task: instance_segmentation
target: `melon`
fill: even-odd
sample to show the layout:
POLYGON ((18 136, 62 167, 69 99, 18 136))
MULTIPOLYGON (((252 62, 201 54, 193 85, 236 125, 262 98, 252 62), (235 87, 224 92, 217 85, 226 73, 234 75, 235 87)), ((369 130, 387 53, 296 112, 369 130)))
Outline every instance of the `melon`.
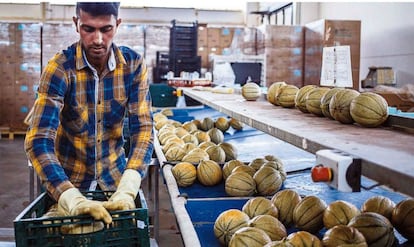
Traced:
POLYGON ((334 87, 336 88, 332 88, 323 95, 321 99, 321 103, 320 107, 323 115, 328 118, 330 119, 334 119, 333 118, 330 113, 329 105, 332 97, 339 91, 344 89, 345 88, 340 88, 334 87))
POLYGON ((259 85, 253 82, 248 82, 242 86, 241 91, 242 96, 248 101, 256 101, 261 95, 261 89, 259 85))
POLYGON ((270 237, 266 234, 266 232, 258 228, 252 227, 243 227, 239 229, 233 234, 228 246, 231 247, 262 247, 268 243, 272 242, 271 241, 270 237))
POLYGON ((364 202, 361 207, 361 212, 373 212, 378 213, 384 216, 388 219, 391 220, 393 209, 394 211, 395 203, 389 198, 384 196, 378 195, 379 196, 374 196, 369 198, 365 201, 364 202))
POLYGON ((290 108, 295 106, 295 101, 296 95, 299 89, 299 88, 294 85, 285 85, 280 88, 280 91, 276 99, 280 106, 287 108, 290 108))
POLYGON ((183 127, 178 127, 174 129, 173 133, 179 137, 181 138, 186 135, 190 133, 183 127))
POLYGON ((296 206, 302 199, 298 193, 294 190, 290 189, 287 189, 279 191, 272 197, 271 202, 277 207, 279 214, 278 218, 286 227, 290 227, 293 223, 293 213, 294 209, 296 206))
POLYGON ((186 153, 188 153, 194 149, 197 148, 197 144, 196 146, 194 143, 188 143, 184 144, 184 146, 182 146, 183 151, 186 153))
POLYGON ((214 121, 213 119, 209 117, 206 117, 201 121, 199 129, 204 130, 202 131, 207 131, 214 127, 214 121))
POLYGON ((313 233, 317 232, 323 228, 323 213, 327 206, 324 200, 320 199, 319 197, 310 195, 302 199, 296 206, 293 212, 293 221, 296 227, 304 231, 307 231, 313 233))
POLYGON ((215 146, 216 144, 210 141, 205 141, 201 143, 198 145, 198 149, 199 148, 205 151, 206 149, 212 146, 215 146))
POLYGON ((210 137, 211 141, 216 144, 222 143, 224 140, 224 135, 222 131, 215 127, 208 130, 207 133, 210 137))
POLYGON ((208 142, 212 140, 211 139, 207 132, 199 130, 197 132, 196 130, 193 134, 197 139, 199 143, 200 144, 204 142, 208 142))
POLYGON ((272 241, 282 240, 283 238, 287 237, 287 232, 285 227, 276 217, 266 214, 262 215, 258 215, 252 218, 249 222, 249 226, 252 227, 258 228, 264 231, 269 236, 272 241))
POLYGON ((323 245, 319 238, 311 233, 306 231, 298 231, 288 235, 286 239, 294 246, 297 247, 323 247, 323 245))
POLYGON ((255 170, 257 171, 258 170, 267 162, 264 158, 256 158, 250 162, 249 165, 251 167, 255 170))
POLYGON ((283 183, 283 180, 280 174, 280 172, 270 167, 261 167, 254 175, 253 177, 256 183, 256 189, 259 195, 268 196, 273 195, 278 191, 279 191, 283 183))
POLYGON ((212 160, 218 163, 224 163, 225 161, 226 155, 224 151, 220 146, 216 145, 215 146, 211 146, 206 149, 205 151, 208 153, 210 160, 212 160))
POLYGON ((165 154, 165 157, 167 161, 179 161, 183 160, 183 159, 186 154, 182 148, 183 147, 175 146, 170 148, 169 149, 165 154))
POLYGON ((358 96, 354 98, 351 102, 350 109, 350 113, 354 121, 360 125, 364 127, 376 127, 381 125, 387 120, 388 116, 388 104, 386 100, 380 95, 372 92, 363 92, 358 96))
POLYGON ((352 218, 359 214, 360 214, 360 210, 354 205, 348 202, 342 200, 338 200, 329 204, 327 208, 325 210, 323 214, 323 222, 326 229, 329 229, 337 225, 347 225, 352 218))
POLYGON ((220 166, 215 161, 211 160, 201 160, 197 167, 197 178, 200 183, 206 186, 212 186, 216 185, 222 181, 222 170, 220 166))
POLYGON ((279 105, 279 104, 276 100, 277 96, 279 93, 281 87, 288 84, 285 83, 287 82, 276 82, 272 84, 271 85, 267 91, 267 98, 268 102, 269 102, 274 105, 279 105))
POLYGON ((235 167, 243 165, 245 164, 241 161, 239 160, 230 160, 225 163, 222 170, 223 170, 223 177, 224 181, 232 172, 235 167))
POLYGON ((215 122, 214 126, 219 129, 223 132, 226 132, 229 128, 230 126, 228 121, 227 118, 223 117, 218 117, 215 122))
POLYGON ((392 223, 399 233, 406 238, 411 241, 414 241, 414 199, 412 198, 408 198, 403 200, 396 204, 392 213, 392 223))
POLYGON ((394 233, 394 229, 392 225, 388 219, 380 214, 372 212, 363 212, 353 218, 352 218, 348 225, 355 228, 364 235, 364 236, 369 247, 391 247, 396 239, 394 233))
POLYGON ((207 152, 200 148, 196 148, 192 150, 181 159, 181 161, 183 161, 193 163, 198 163, 203 160, 208 160, 209 158, 209 156, 207 152))
POLYGON ((350 113, 350 106, 353 99, 357 97, 360 93, 357 91, 353 89, 343 89, 336 93, 331 99, 329 107, 330 113, 331 116, 337 121, 344 124, 350 124, 354 122, 350 113))
POLYGON ((288 240, 284 239, 277 241, 273 241, 263 246, 266 247, 294 247, 288 240))
POLYGON ((192 185, 195 181, 197 177, 196 174, 196 169, 194 165, 190 163, 186 162, 181 162, 172 167, 171 171, 178 185, 178 186, 185 187, 192 185))
POLYGON ((317 87, 316 85, 306 85, 302 87, 298 90, 298 91, 295 98, 295 105, 300 111, 304 113, 308 113, 309 111, 307 110, 306 103, 306 98, 309 92, 313 89, 317 87))
POLYGON ((229 120, 229 124, 233 129, 238 130, 242 130, 243 128, 243 124, 238 120, 234 118, 232 118, 229 120))
POLYGON ((192 131, 198 130, 198 129, 197 125, 193 122, 192 121, 188 121, 184 123, 183 122, 182 128, 183 128, 189 132, 194 132, 192 131))
MULTIPOLYGON (((256 185, 255 181, 252 176, 245 172, 235 172, 233 171, 227 178, 225 182, 225 190, 228 195, 233 196, 251 196, 255 194, 256 189, 256 185)), ((237 168, 233 169, 236 170, 237 168)))
POLYGON ((232 172, 232 173, 237 172, 245 172, 251 176, 253 179, 254 173, 255 175, 256 170, 253 170, 255 169, 247 165, 243 164, 243 165, 238 166, 233 169, 232 172))
POLYGON ((318 87, 309 91, 309 92, 306 96, 306 102, 305 102, 307 110, 311 113, 317 116, 323 116, 323 114, 321 108, 321 99, 325 93, 329 92, 329 88, 325 87, 318 87))
POLYGON ((248 200, 242 207, 242 211, 246 213, 250 218, 254 218, 255 216, 262 215, 270 215, 274 217, 278 218, 278 210, 276 206, 272 203, 272 201, 266 198, 261 196, 257 196, 248 200))
POLYGON ((154 122, 158 122, 166 120, 168 120, 167 116, 161 113, 162 112, 158 112, 153 114, 153 118, 154 122))
POLYGON ((224 150, 225 154, 225 161, 229 161, 232 160, 237 159, 238 154, 237 151, 236 147, 232 144, 227 142, 223 142, 218 144, 218 146, 224 150))
POLYGON ((197 137, 192 134, 189 133, 185 135, 180 138, 185 142, 183 143, 194 143, 196 145, 200 144, 199 143, 198 139, 197 138, 197 137))
POLYGON ((216 237, 219 241, 223 245, 227 246, 234 233, 240 228, 248 226, 249 218, 245 213, 240 210, 236 209, 229 209, 219 214, 215 221, 213 230, 216 237))
POLYGON ((362 233, 361 233, 355 228, 344 225, 338 225, 325 232, 322 239, 323 246, 326 247, 368 247, 365 238, 362 233))

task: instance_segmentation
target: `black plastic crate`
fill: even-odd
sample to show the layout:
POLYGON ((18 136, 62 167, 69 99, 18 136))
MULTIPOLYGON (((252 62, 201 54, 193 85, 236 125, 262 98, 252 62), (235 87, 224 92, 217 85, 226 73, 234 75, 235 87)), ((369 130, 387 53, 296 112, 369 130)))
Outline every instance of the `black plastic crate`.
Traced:
MULTIPOLYGON (((142 191, 140 191, 136 199, 136 209, 132 210, 110 212, 113 221, 110 225, 105 225, 100 221, 95 221, 92 217, 87 215, 60 217, 41 218, 49 209, 54 203, 47 193, 43 193, 37 198, 14 220, 14 224, 16 247, 34 247, 71 246, 75 247, 97 246, 101 247, 112 246, 126 247, 127 246, 150 246, 149 235, 149 231, 148 208, 142 191), (72 234, 64 233, 64 231, 74 225, 92 226, 101 224, 99 230, 93 232, 72 234)), ((103 201, 107 200, 113 192, 94 191, 92 192, 84 192, 85 196, 94 200, 103 201)))

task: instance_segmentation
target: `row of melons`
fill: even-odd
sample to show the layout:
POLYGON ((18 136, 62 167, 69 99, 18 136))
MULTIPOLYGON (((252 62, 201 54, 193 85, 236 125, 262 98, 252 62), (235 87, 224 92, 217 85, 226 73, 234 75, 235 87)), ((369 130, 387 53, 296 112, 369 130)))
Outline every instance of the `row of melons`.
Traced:
MULTIPOLYGON (((274 105, 289 108, 296 108, 305 113, 311 113, 317 116, 332 119, 344 124, 351 124, 356 123, 364 127, 377 127, 384 123, 388 117, 388 102, 380 95, 373 92, 359 92, 353 89, 345 88, 336 88, 322 87, 314 85, 307 85, 300 88, 294 85, 287 84, 286 82, 274 82, 268 89, 267 96, 267 100, 274 105)), ((242 88, 242 96, 249 101, 254 101, 260 97, 261 93, 260 87, 254 83, 246 83, 242 88)))

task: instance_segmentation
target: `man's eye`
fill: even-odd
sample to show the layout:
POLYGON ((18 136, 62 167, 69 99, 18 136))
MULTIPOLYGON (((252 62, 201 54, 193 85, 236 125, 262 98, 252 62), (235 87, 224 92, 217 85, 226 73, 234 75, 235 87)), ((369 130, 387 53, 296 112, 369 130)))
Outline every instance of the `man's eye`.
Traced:
POLYGON ((95 30, 95 28, 86 26, 83 26, 83 30, 86 32, 94 32, 95 30))
POLYGON ((112 31, 113 27, 111 26, 107 26, 102 28, 99 30, 103 33, 109 32, 112 31))

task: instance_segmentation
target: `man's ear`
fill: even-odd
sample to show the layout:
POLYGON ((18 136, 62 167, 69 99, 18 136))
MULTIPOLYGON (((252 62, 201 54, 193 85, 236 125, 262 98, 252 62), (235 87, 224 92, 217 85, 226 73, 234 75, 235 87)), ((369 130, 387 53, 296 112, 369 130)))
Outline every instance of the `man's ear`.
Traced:
POLYGON ((73 17, 72 19, 75 25, 76 29, 76 30, 79 34, 78 23, 78 18, 74 16, 73 17))
POLYGON ((121 24, 122 20, 121 18, 118 18, 116 22, 116 25, 117 27, 121 24))

